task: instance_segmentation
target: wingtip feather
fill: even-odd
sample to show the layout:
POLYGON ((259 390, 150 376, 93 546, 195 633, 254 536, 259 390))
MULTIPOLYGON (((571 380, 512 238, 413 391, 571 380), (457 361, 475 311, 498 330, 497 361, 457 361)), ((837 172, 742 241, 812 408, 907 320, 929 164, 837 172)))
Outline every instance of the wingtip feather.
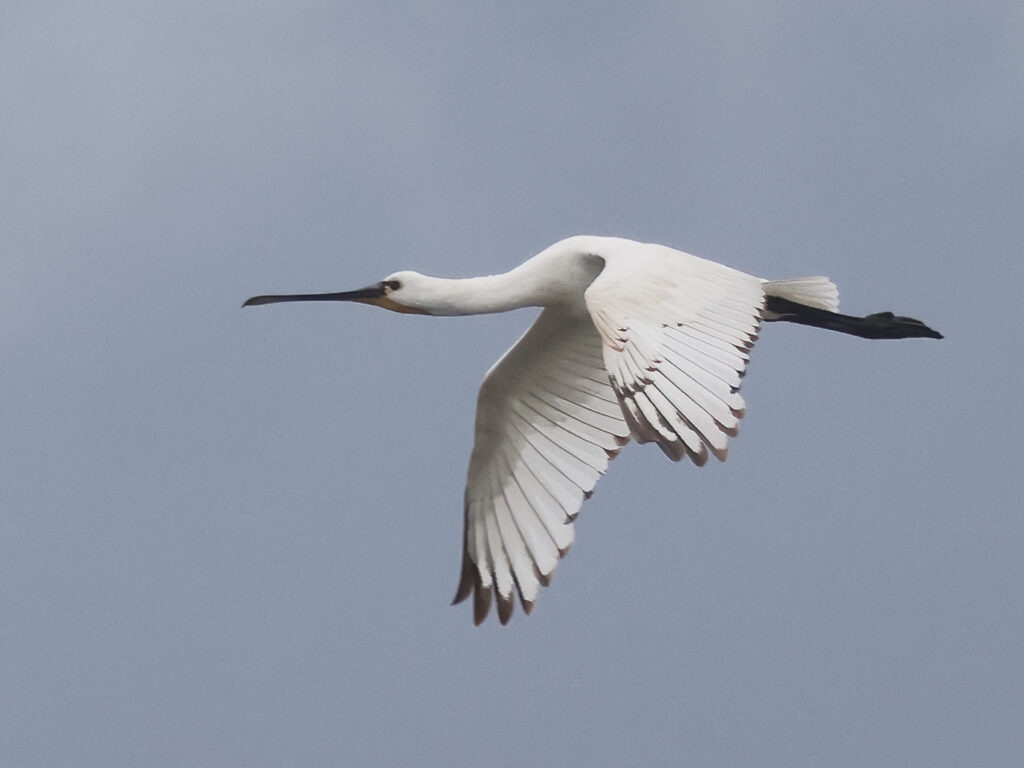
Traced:
POLYGON ((507 624, 513 615, 515 602, 513 594, 504 595, 499 592, 497 594, 497 609, 500 622, 503 626, 507 624))
POLYGON ((697 467, 702 467, 707 463, 708 457, 708 451, 702 444, 702 450, 698 452, 689 452, 689 456, 693 463, 697 467))
POLYGON ((478 582, 474 596, 474 625, 479 626, 486 618, 489 612, 492 600, 492 588, 484 586, 478 582))
POLYGON ((455 605, 461 603, 471 594, 478 579, 475 568, 467 553, 464 552, 462 566, 459 583, 451 605, 455 605))

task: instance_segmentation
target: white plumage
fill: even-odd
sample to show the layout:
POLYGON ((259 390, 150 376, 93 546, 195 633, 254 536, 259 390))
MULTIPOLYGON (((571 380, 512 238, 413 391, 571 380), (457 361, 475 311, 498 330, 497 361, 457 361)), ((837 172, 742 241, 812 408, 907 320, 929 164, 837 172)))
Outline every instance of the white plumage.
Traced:
POLYGON ((369 303, 400 312, 447 315, 499 312, 526 306, 545 307, 530 329, 486 374, 478 398, 474 447, 470 458, 465 499, 464 552, 462 574, 454 603, 473 595, 475 622, 485 619, 494 595, 502 624, 511 617, 516 593, 528 613, 573 540, 573 519, 616 453, 631 439, 655 443, 675 462, 687 457, 700 467, 711 455, 722 461, 745 409, 739 385, 763 320, 788 320, 873 338, 942 337, 917 321, 884 313, 859 319, 838 314, 838 289, 824 276, 769 282, 665 246, 614 238, 577 236, 556 243, 506 274, 464 279, 438 278, 400 271, 367 288, 342 293, 258 296, 245 305, 290 301, 336 300, 369 303))

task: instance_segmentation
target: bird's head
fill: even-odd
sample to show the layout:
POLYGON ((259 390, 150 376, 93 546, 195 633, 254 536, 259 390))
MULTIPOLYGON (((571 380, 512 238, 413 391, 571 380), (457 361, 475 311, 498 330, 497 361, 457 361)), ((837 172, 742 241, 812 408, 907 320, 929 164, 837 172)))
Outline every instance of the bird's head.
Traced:
POLYGON ((428 314, 422 303, 429 278, 416 272, 408 271, 401 271, 390 274, 379 282, 362 288, 348 291, 313 294, 262 295, 252 297, 243 303, 243 307, 273 303, 307 301, 340 301, 364 303, 380 307, 394 312, 410 314, 428 314))
POLYGON ((431 279, 417 272, 405 270, 390 274, 379 283, 382 293, 379 297, 365 302, 396 312, 408 314, 428 314, 427 308, 423 304, 423 300, 429 297, 429 286, 431 279))

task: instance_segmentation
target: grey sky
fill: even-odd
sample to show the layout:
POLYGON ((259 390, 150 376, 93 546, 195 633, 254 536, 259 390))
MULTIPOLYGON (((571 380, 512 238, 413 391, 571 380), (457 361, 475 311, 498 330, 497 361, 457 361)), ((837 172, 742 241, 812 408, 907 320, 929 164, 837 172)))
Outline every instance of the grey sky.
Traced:
POLYGON ((1016 2, 613 4, 297 3, 5 3, 0 24, 0 356, 0 764, 61 766, 516 765, 1018 765, 1024 750, 1024 527, 1019 398, 1024 176, 1024 13, 1016 2), (474 628, 467 606, 449 607, 460 567, 461 502, 477 386, 485 370, 531 321, 531 312, 466 319, 405 318, 360 306, 238 307, 249 294, 357 288, 399 267, 456 276, 504 271, 560 237, 582 232, 660 241, 769 278, 828 273, 851 313, 891 309, 921 318, 947 335, 945 341, 868 342, 798 327, 768 326, 755 349, 743 392, 749 409, 727 463, 698 469, 633 445, 618 458, 579 517, 576 543, 532 615, 474 628))

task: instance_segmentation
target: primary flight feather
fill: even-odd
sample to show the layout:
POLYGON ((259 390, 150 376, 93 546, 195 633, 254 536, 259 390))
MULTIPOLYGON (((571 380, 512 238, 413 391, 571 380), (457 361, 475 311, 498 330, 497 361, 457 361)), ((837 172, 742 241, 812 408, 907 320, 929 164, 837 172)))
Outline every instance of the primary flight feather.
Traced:
POLYGON ((687 457, 700 467, 711 456, 723 461, 744 411, 739 385, 762 321, 787 321, 869 338, 943 337, 919 321, 886 312, 860 317, 838 314, 838 289, 824 276, 770 282, 665 246, 609 237, 575 236, 556 243, 505 274, 463 279, 438 278, 407 271, 394 273, 375 285, 347 292, 256 296, 242 306, 294 301, 355 301, 404 313, 462 315, 498 312, 529 306, 544 307, 534 324, 486 373, 478 398, 475 433, 465 493, 463 564, 455 604, 473 595, 475 623, 483 622, 495 597, 502 624, 511 618, 516 594, 527 614, 573 540, 573 521, 610 461, 628 441, 654 442, 675 462, 687 457))

